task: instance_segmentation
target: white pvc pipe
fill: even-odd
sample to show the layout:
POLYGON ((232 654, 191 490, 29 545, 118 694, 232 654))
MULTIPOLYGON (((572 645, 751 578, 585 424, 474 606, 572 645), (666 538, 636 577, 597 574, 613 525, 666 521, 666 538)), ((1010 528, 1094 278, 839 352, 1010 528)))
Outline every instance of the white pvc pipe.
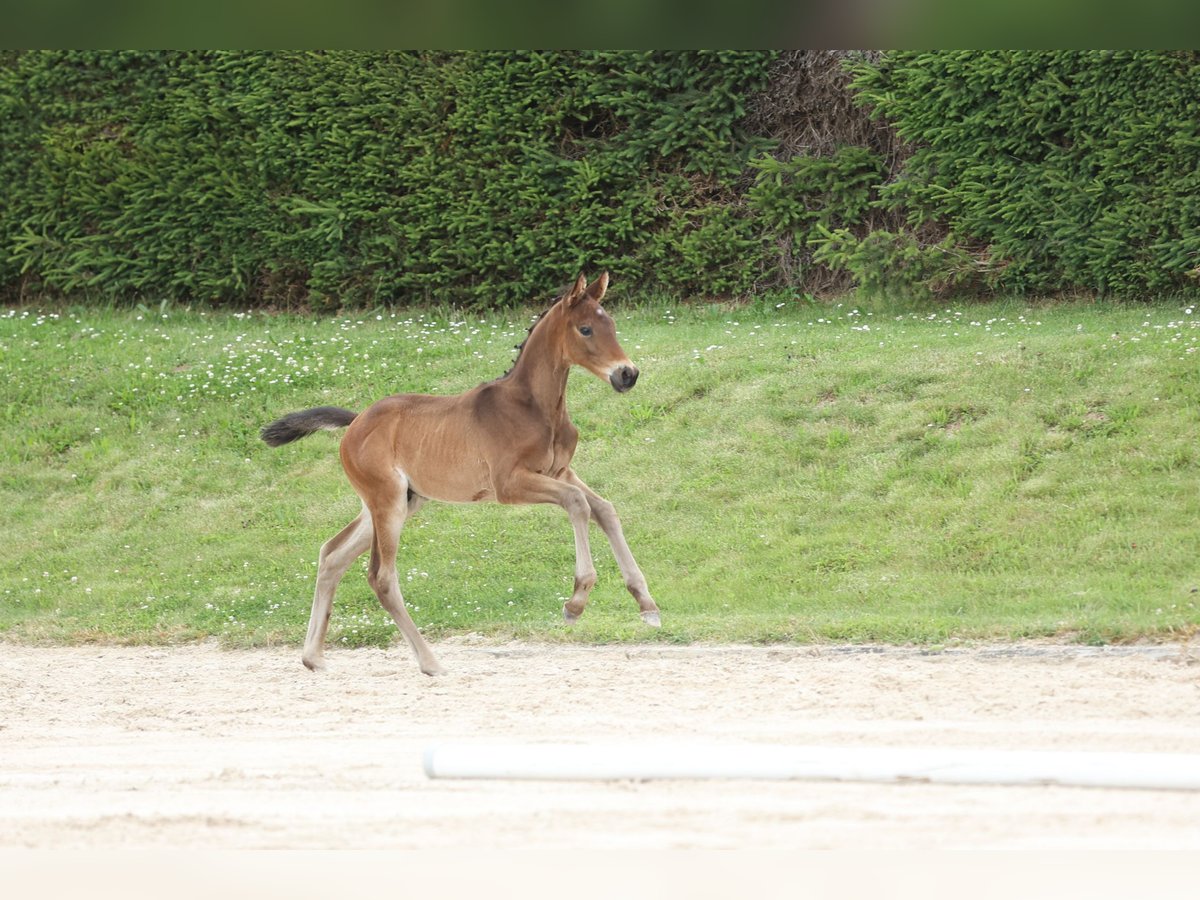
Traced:
POLYGON ((431 746, 424 753, 424 769, 429 778, 571 780, 740 779, 777 780, 814 780, 1015 785, 1061 785, 1122 788, 1200 790, 1200 754, 1134 752, 1018 751, 941 748, 875 748, 819 746, 652 744, 577 745, 573 744, 448 744, 431 746))

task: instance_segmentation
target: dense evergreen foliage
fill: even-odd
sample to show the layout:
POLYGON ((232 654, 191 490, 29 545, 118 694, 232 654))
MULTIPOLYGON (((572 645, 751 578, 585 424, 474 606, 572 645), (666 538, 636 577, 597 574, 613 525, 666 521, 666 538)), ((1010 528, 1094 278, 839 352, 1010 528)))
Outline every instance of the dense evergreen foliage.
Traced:
MULTIPOLYGON (((614 270, 622 287, 680 295, 741 295, 773 288, 809 289, 838 271, 869 290, 1095 291, 1138 295, 1191 285, 1200 259, 1200 57, 1193 53, 967 52, 850 55, 854 79, 830 77, 814 92, 815 70, 774 52, 330 53, 52 51, 0 56, 0 296, 10 300, 46 296, 324 306, 437 301, 485 308, 541 297, 581 268, 614 270), (831 128, 818 143, 792 138, 814 131, 813 108, 862 116, 845 98, 852 89, 856 102, 899 133, 902 154, 863 139, 862 127, 831 128)), ((845 54, 820 57, 840 73, 845 54)))
POLYGON ((879 65, 861 66, 854 86, 861 100, 891 122, 915 149, 899 177, 882 189, 884 202, 905 209, 912 223, 943 221, 962 242, 984 249, 970 266, 962 253, 943 267, 945 274, 983 273, 991 282, 1010 289, 1049 292, 1078 289, 1136 295, 1189 285, 1200 264, 1200 54, 1156 52, 1025 52, 889 53, 879 65))
POLYGON ((26 53, 0 75, 0 130, 6 151, 0 175, 7 195, 0 231, 5 250, 0 283, 35 291, 179 297, 245 302, 386 303, 431 299, 470 305, 500 305, 542 294, 581 268, 618 270, 623 280, 681 292, 748 292, 764 266, 737 188, 755 143, 739 129, 746 97, 763 87, 771 53, 112 53, 26 53))

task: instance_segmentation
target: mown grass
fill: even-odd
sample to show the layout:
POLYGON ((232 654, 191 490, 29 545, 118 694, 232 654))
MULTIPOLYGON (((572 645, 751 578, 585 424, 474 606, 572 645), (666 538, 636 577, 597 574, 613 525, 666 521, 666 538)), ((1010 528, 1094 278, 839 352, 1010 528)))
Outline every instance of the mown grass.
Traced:
MULTIPOLYGON (((616 505, 664 615, 660 633, 641 627, 600 532, 592 530, 600 581, 580 625, 565 630, 558 611, 572 584, 573 543, 561 509, 428 505, 404 532, 398 568, 414 618, 432 636, 468 631, 555 640, 944 641, 1051 636, 1102 642, 1190 635, 1200 621, 1200 313, 1179 302, 1146 306, 971 304, 896 312, 790 301, 744 308, 613 305, 626 349, 644 372, 635 391, 622 397, 581 371, 572 375, 569 402, 582 437, 575 468, 616 505)), ((0 312, 0 636, 27 641, 170 641, 214 636, 235 644, 300 643, 307 620, 318 546, 359 510, 339 468, 333 434, 270 451, 256 437, 259 427, 286 411, 326 403, 358 408, 391 391, 454 392, 505 372, 532 316, 385 312, 318 318, 209 311, 64 309, 0 312)), ((347 575, 335 604, 331 641, 348 645, 390 643, 396 634, 356 567, 347 575)))

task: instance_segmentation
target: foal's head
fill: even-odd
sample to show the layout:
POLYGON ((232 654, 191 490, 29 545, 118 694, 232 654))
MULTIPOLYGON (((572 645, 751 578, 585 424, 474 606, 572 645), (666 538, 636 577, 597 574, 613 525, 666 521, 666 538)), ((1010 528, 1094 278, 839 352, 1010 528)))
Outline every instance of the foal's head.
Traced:
POLYGON ((610 383, 617 392, 625 392, 633 387, 638 377, 639 371, 630 361, 617 340, 614 321, 599 304, 608 287, 609 273, 605 272, 589 286, 581 273, 574 286, 563 298, 561 302, 565 325, 563 336, 563 350, 568 361, 584 368, 610 383))

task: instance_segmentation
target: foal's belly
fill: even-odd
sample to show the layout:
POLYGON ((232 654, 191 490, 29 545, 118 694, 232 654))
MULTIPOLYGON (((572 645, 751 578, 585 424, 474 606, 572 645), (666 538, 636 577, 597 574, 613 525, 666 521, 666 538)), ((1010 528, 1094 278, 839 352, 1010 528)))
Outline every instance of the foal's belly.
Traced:
POLYGON ((449 473, 433 469, 419 461, 410 462, 401 460, 397 464, 407 477, 413 490, 424 497, 448 503, 470 503, 494 500, 495 494, 486 467, 480 460, 478 465, 466 466, 449 473))
POLYGON ((489 467, 477 448, 454 440, 437 440, 435 428, 432 435, 420 441, 400 441, 395 464, 407 477, 413 490, 426 498, 453 503, 471 503, 494 499, 494 491, 489 467))
POLYGON ((455 503, 480 502, 494 497, 490 469, 468 419, 465 423, 458 398, 407 394, 387 397, 368 408, 351 424, 343 440, 342 459, 348 475, 359 492, 376 493, 395 483, 396 473, 404 475, 410 490, 426 498, 455 503))

